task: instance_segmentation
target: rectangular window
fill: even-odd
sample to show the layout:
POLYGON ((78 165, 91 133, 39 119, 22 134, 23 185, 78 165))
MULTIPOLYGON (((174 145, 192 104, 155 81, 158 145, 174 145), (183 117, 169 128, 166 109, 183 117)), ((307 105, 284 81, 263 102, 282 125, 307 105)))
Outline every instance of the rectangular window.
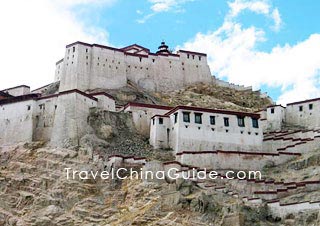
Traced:
POLYGON ((75 47, 73 47, 73 52, 75 52, 75 47))
POLYGON ((159 124, 163 124, 163 118, 159 118, 159 124))
POLYGON ((229 118, 225 117, 224 118, 224 126, 229 127, 229 118))
POLYGON ((313 104, 309 104, 309 110, 312 110, 313 108, 313 104))
POLYGON ((190 120, 190 112, 183 112, 183 122, 188 122, 189 124, 190 120))
POLYGON ((210 123, 211 125, 215 125, 215 116, 210 116, 210 123))
POLYGON ((195 115, 195 123, 200 124, 202 124, 202 113, 194 113, 195 115))
POLYGON ((255 128, 259 128, 258 119, 254 118, 252 118, 252 127, 255 128))
POLYGON ((175 113, 174 116, 174 123, 177 123, 178 117, 178 113, 175 113))
POLYGON ((271 108, 271 114, 274 114, 275 110, 274 108, 271 108))
POLYGON ((237 120, 238 118, 238 126, 241 127, 245 127, 245 124, 244 117, 240 116, 238 116, 237 120))
POLYGON ((303 106, 299 106, 299 111, 302 112, 303 110, 303 106))
POLYGON ((155 123, 155 119, 153 117, 152 122, 153 126, 155 123))
POLYGON ((29 104, 27 107, 28 112, 31 108, 31 106, 29 104))

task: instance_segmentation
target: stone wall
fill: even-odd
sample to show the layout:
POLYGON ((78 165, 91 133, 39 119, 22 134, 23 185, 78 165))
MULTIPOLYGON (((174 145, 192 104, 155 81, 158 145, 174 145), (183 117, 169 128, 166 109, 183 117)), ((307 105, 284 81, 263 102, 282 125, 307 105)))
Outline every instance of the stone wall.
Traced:
POLYGON ((319 128, 320 126, 320 116, 319 112, 320 106, 320 99, 311 99, 313 100, 309 100, 292 103, 287 104, 286 113, 286 122, 289 124, 301 126, 311 129, 312 128, 319 128))
POLYGON ((15 144, 21 142, 28 142, 32 141, 33 133, 33 111, 36 107, 36 101, 33 99, 27 99, 27 100, 0 105, 0 145, 6 145, 15 144))
POLYGON ((51 142, 49 143, 53 146, 61 147, 70 146, 77 146, 82 136, 83 136, 91 131, 87 121, 89 114, 89 109, 93 107, 97 107, 97 99, 83 93, 75 91, 75 92, 66 91, 59 94, 57 101, 57 107, 54 126, 52 130, 51 142))
POLYGON ((106 89, 116 89, 125 86, 128 80, 133 81, 141 87, 153 91, 159 91, 174 90, 181 87, 198 82, 204 82, 208 83, 212 82, 212 78, 205 54, 185 51, 181 51, 176 54, 171 54, 165 55, 146 52, 143 54, 133 54, 124 50, 95 44, 92 45, 85 43, 76 42, 67 46, 65 55, 62 67, 62 62, 57 63, 57 72, 61 73, 60 78, 61 82, 60 91, 72 89, 79 89, 83 91, 90 89, 95 89, 99 88, 106 89))
MULTIPOLYGON (((184 151, 196 151, 219 150, 234 150, 261 151, 262 145, 263 133, 261 127, 255 128, 253 126, 252 117, 258 120, 259 115, 228 111, 223 111, 211 109, 204 109, 192 107, 182 106, 165 114, 170 117, 169 120, 165 119, 165 124, 160 125, 157 123, 150 126, 159 128, 152 128, 151 140, 150 143, 159 146, 161 141, 163 141, 177 153, 184 151), (202 123, 195 123, 195 114, 201 114, 202 123), (244 126, 238 126, 238 117, 244 118, 244 126), (189 122, 185 122, 183 118, 184 113, 189 113, 189 122), (229 124, 227 127, 224 123, 225 118, 228 118, 229 124), (214 117, 214 123, 210 122, 210 116, 214 117), (155 137, 155 132, 161 137, 155 137)), ((157 120, 162 117, 159 116, 157 120)))

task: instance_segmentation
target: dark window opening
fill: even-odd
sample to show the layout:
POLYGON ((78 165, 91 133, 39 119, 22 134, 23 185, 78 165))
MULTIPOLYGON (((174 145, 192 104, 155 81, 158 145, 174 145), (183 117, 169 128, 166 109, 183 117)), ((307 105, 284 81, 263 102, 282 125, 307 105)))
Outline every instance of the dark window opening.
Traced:
POLYGON ((177 123, 178 113, 175 113, 174 116, 174 123, 177 123))
POLYGON ((153 64, 155 61, 155 59, 152 59, 153 64))
POLYGON ((201 61, 201 56, 199 56, 199 61, 201 61))
POLYGON ((224 120, 224 126, 229 127, 229 118, 225 117, 224 120))
POLYGON ((303 106, 299 106, 299 110, 300 112, 303 111, 303 106))
POLYGON ((140 62, 143 60, 141 59, 143 58, 139 57, 140 62))
POLYGON ((190 120, 190 112, 183 112, 183 122, 188 122, 189 124, 190 120))
POLYGON ((153 126, 155 123, 155 119, 153 117, 152 122, 153 126))
POLYGON ((75 52, 75 47, 73 47, 73 52, 75 52))
POLYGON ((86 47, 86 52, 87 54, 88 50, 86 47))
POLYGON ((271 114, 274 114, 275 110, 274 108, 271 108, 271 114))
POLYGON ((190 56, 189 55, 188 53, 187 56, 188 60, 190 56))
POLYGON ((202 124, 202 113, 194 113, 195 115, 195 123, 200 124, 202 124))
POLYGON ((215 125, 215 116, 210 116, 210 123, 211 125, 215 125))
POLYGON ((159 118, 159 124, 163 124, 163 118, 159 118))
POLYGON ((258 119, 254 118, 252 118, 252 124, 253 128, 259 128, 258 119))
POLYGON ((313 104, 309 104, 309 110, 312 110, 313 108, 313 104))
POLYGON ((30 109, 31 111, 31 106, 29 104, 27 107, 28 112, 30 109))
POLYGON ((192 56, 193 60, 195 56, 193 54, 192 56))
POLYGON ((237 120, 238 118, 238 126, 241 127, 245 127, 245 122, 244 117, 238 116, 237 120))

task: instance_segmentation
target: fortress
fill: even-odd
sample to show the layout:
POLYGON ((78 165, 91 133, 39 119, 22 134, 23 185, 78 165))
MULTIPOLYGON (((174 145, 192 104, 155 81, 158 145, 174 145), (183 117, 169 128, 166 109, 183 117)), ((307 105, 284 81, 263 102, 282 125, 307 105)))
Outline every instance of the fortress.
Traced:
POLYGON ((163 41, 157 53, 151 53, 149 49, 143 47, 135 44, 120 49, 96 44, 91 45, 86 43, 76 42, 67 46, 64 59, 57 62, 57 67, 55 77, 55 81, 60 81, 60 91, 71 90, 69 89, 90 90, 99 88, 106 89, 115 89, 126 86, 128 80, 138 84, 139 87, 151 91, 161 91, 172 90, 183 87, 187 85, 199 82, 209 83, 212 82, 212 78, 209 67, 207 63, 207 54, 181 50, 174 54, 170 52, 163 41))
MULTIPOLYGON (((59 84, 59 89, 50 94, 45 94, 52 84, 30 91, 30 87, 24 85, 0 91, 0 145, 9 145, 21 142, 44 141, 53 147, 74 147, 79 145, 80 138, 93 131, 87 120, 92 108, 124 114, 130 114, 138 132, 149 138, 150 144, 156 149, 172 149, 176 158, 175 162, 164 163, 161 167, 178 166, 182 173, 189 170, 190 165, 200 168, 213 168, 220 170, 234 169, 239 170, 258 170, 269 164, 278 165, 319 147, 320 139, 320 98, 287 104, 287 106, 273 105, 254 113, 204 108, 193 106, 167 106, 130 102, 123 106, 118 105, 114 97, 105 92, 96 92, 96 90, 118 89, 126 86, 128 82, 133 82, 143 90, 160 92, 182 88, 197 83, 215 84, 239 90, 246 90, 252 88, 239 86, 217 80, 210 72, 206 54, 183 50, 173 53, 168 50, 168 46, 163 41, 156 53, 151 53, 149 49, 135 44, 122 48, 117 48, 80 42, 76 42, 66 46, 65 57, 56 63, 54 84, 59 84)), ((142 162, 141 158, 117 156, 109 156, 108 165, 126 162, 142 162)), ((278 197, 278 193, 262 193, 257 190, 255 199, 272 200, 278 197)), ((276 212, 283 207, 274 201, 270 206, 276 212)), ((150 166, 143 160, 146 167, 150 166)))

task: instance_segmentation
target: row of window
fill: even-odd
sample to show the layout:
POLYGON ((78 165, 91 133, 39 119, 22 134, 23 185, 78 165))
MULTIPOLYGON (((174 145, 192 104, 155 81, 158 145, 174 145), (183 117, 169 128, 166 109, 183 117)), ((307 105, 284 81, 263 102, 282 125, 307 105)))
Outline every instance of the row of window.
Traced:
MULTIPOLYGON (((309 104, 308 106, 309 110, 312 110, 313 108, 313 104, 309 104)), ((302 112, 303 110, 303 106, 299 106, 299 111, 302 112)))
MULTIPOLYGON (((309 104, 308 107, 309 110, 313 110, 313 104, 309 104)), ((271 114, 274 114, 275 112, 275 108, 271 108, 270 110, 271 114)), ((299 105, 299 111, 302 112, 303 111, 303 107, 305 107, 301 105, 300 107, 299 105)))
MULTIPOLYGON (((190 59, 190 54, 187 54, 187 58, 190 59)), ((195 55, 192 55, 192 59, 194 60, 195 59, 195 55)), ((201 56, 198 56, 199 61, 201 61, 201 56)))
MULTIPOLYGON (((194 113, 194 123, 198 124, 202 124, 202 113, 194 113)), ((244 117, 240 116, 237 116, 238 124, 239 127, 245 127, 245 122, 244 117)), ((190 112, 183 112, 183 122, 190 123, 190 112)), ((252 127, 255 128, 259 128, 258 119, 254 118, 252 118, 252 127)), ((210 125, 215 125, 216 123, 216 117, 211 115, 212 116, 209 116, 210 125)), ((226 127, 229 127, 230 125, 229 121, 229 117, 225 117, 223 118, 224 122, 224 126, 226 127)), ((178 113, 175 113, 174 116, 174 123, 177 123, 178 113)))

